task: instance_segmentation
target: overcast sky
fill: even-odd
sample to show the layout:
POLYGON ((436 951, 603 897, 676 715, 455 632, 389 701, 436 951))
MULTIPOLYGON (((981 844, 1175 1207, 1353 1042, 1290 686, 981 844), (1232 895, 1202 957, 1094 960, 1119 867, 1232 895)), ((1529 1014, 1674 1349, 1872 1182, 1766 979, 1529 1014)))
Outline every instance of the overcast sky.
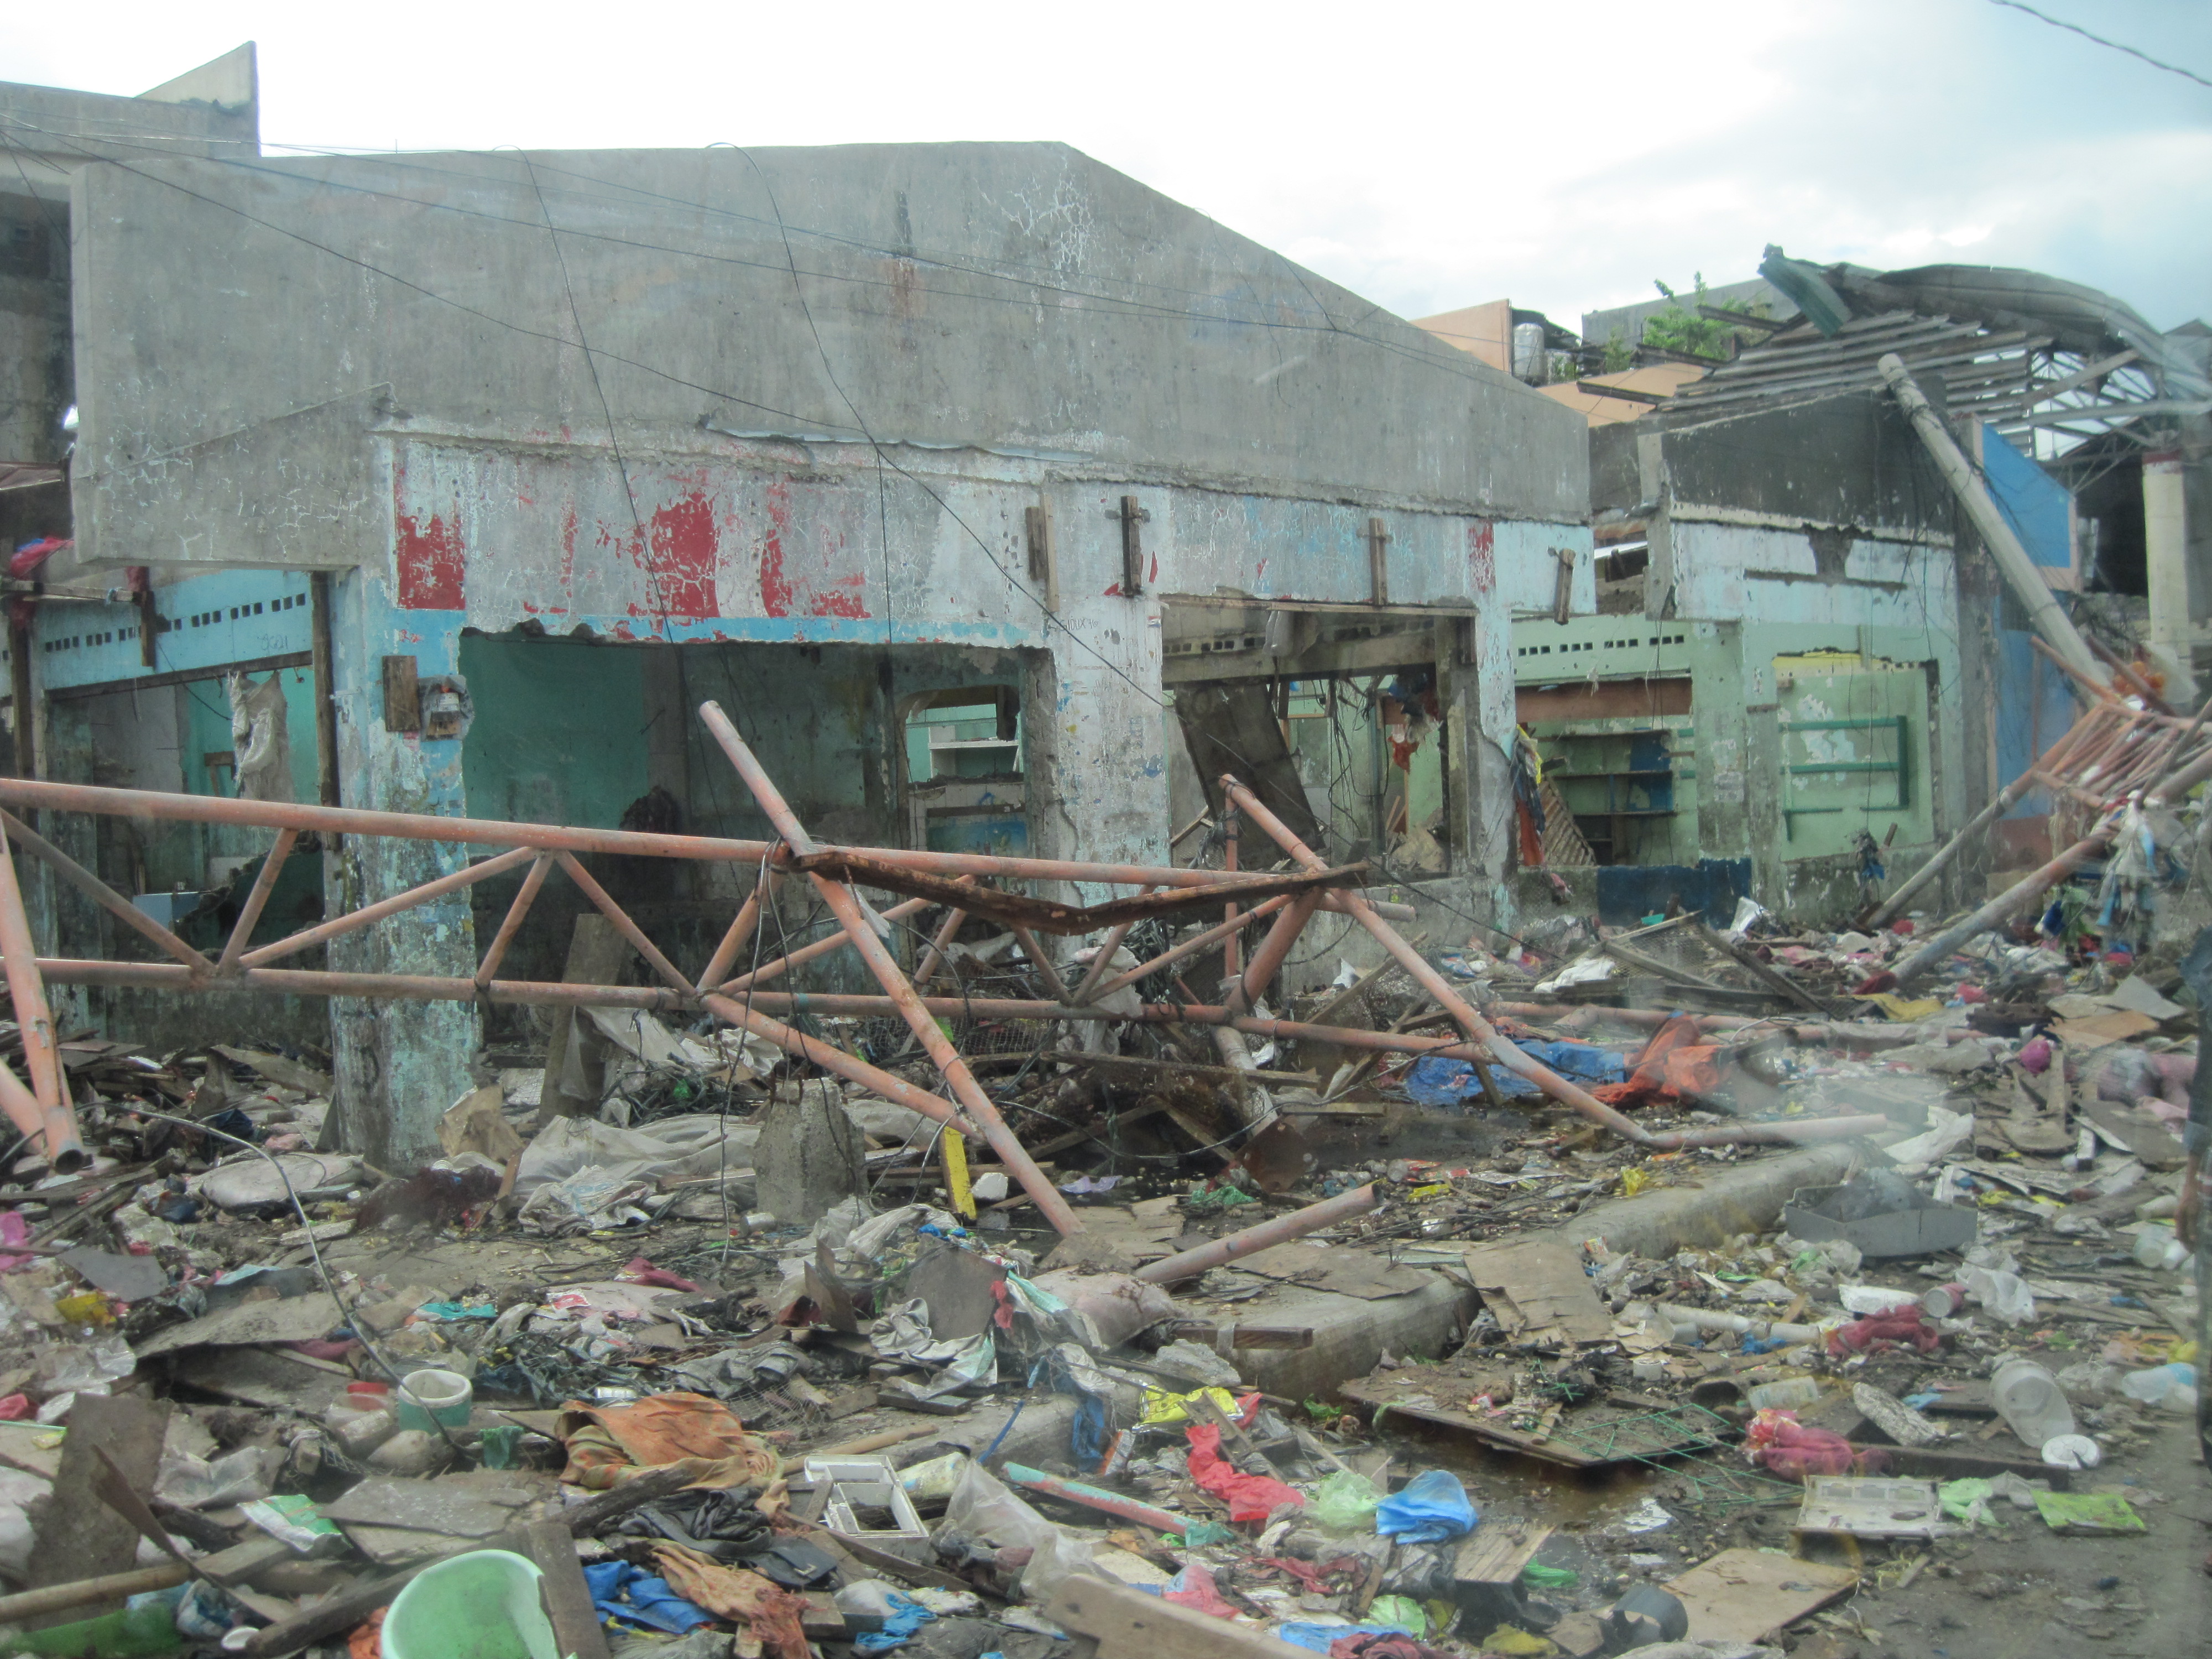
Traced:
MULTIPOLYGON (((1064 140, 1407 317, 1504 296, 1574 325, 1583 310, 1650 296, 1652 278, 1746 277, 1769 241, 1797 256, 1887 267, 1943 261, 2028 266, 2110 290, 2166 328, 2212 311, 2212 91, 1985 0, 1788 0, 1756 9, 1592 0, 1375 6, 757 4, 675 0, 612 8, 384 0, 374 7, 110 0, 93 15, 65 7, 15 9, 0 40, 0 78, 132 94, 249 39, 258 41, 264 142, 316 148, 539 148, 1048 138, 1064 140)), ((2038 0, 2039 8, 2212 78, 2212 4, 2206 0, 2038 0)))

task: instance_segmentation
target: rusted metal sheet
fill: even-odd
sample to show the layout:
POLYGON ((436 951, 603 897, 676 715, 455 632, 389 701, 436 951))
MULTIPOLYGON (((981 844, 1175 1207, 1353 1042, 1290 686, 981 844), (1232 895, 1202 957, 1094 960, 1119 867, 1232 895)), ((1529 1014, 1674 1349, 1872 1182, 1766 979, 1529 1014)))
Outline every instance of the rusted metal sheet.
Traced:
POLYGON ((1008 928, 1029 928, 1058 936, 1074 936, 1151 918, 1180 916, 1188 912, 1318 889, 1361 886, 1368 866, 1364 863, 1309 872, 1255 875, 1202 888, 1157 890, 1088 906, 1070 905, 989 888, 966 885, 854 849, 838 848, 793 858, 792 866, 807 872, 907 895, 965 910, 1008 928))

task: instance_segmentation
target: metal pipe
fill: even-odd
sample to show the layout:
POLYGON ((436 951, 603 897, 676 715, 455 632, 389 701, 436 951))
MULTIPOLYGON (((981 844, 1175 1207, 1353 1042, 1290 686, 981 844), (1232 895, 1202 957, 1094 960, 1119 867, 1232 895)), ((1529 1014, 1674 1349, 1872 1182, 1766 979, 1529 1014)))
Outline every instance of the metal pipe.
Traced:
MULTIPOLYGON (((1083 1223, 1048 1177, 1040 1170, 975 1080, 966 1064, 874 932, 850 886, 810 872, 810 880, 831 908, 885 994, 892 1000, 957 1100, 1055 1231, 1065 1236, 1084 1231, 1083 1223)), ((793 850, 803 854, 817 847, 719 704, 710 701, 701 705, 700 715, 767 817, 793 850)))
POLYGON ((691 994, 692 985, 571 854, 564 851, 555 855, 567 875, 665 982, 681 994, 691 994))
POLYGON ((112 887, 11 813, 0 811, 0 821, 20 846, 44 861, 94 901, 161 950, 203 974, 213 975, 214 963, 115 891, 112 887))
POLYGON ((1187 1518, 1117 1492, 1050 1474, 1018 1463, 1006 1462, 999 1474, 1010 1485, 1105 1514, 1139 1527, 1170 1534, 1187 1534, 1192 1523, 1187 1518))
MULTIPOLYGON (((0 799, 33 807, 152 819, 251 825, 322 833, 389 836, 402 839, 716 861, 758 862, 773 850, 763 842, 441 817, 116 788, 22 778, 0 778, 0 799)), ((1119 885, 1203 888, 1235 879, 1224 872, 1174 866, 1152 866, 881 848, 864 850, 878 861, 928 873, 1023 880, 1076 881, 1119 885)), ((1370 901, 1380 914, 1396 920, 1414 920, 1412 906, 1370 901)), ((1343 894, 1333 890, 1323 901, 1323 908, 1345 910, 1343 894)), ((811 843, 812 852, 840 850, 811 843)))
POLYGON ((694 987, 702 994, 715 987, 736 961, 737 954, 750 939, 759 921, 763 902, 781 882, 781 875, 763 862, 753 890, 746 897, 694 987))
POLYGON ((1990 929, 2029 903, 2038 902, 2047 889, 2067 878, 2083 863, 2108 849, 2117 829, 2110 824, 2098 830, 1926 943, 1894 968, 1900 993, 1947 958, 1969 939, 1990 929))
POLYGON ((0 949, 33 1092, 40 1112, 40 1133, 50 1168, 58 1173, 71 1173, 91 1162, 82 1146, 58 1052, 33 941, 4 830, 0 829, 0 949))
MULTIPOLYGON (((793 969, 819 957, 848 947, 852 942, 841 930, 758 966, 715 988, 725 994, 733 994, 783 976, 793 969)), ((933 900, 911 899, 879 913, 885 921, 897 921, 933 907, 933 900)))
POLYGON ((540 854, 536 856, 473 978, 479 986, 490 982, 537 896, 553 863, 553 855, 540 854))
POLYGON ((1865 926, 1876 930, 1902 912, 1905 904, 1942 871, 1972 838, 2008 811, 2035 787, 2035 770, 2055 770, 2086 743, 2092 727, 2103 725, 2111 705, 2100 704, 2084 714, 2047 750, 2039 763, 2008 784, 1878 907, 1865 926))
POLYGON ((1011 929, 1018 945, 1054 999, 1060 1004, 1070 1004, 1074 1000, 1057 968, 1031 928, 1016 926, 1011 929))
POLYGON ((703 1000, 706 1007, 730 1024, 761 1036, 796 1056, 867 1089, 962 1134, 979 1134, 978 1126, 951 1103, 831 1045, 811 1037, 750 1008, 745 1003, 711 994, 703 1000))
POLYGON ((1287 908, 1292 896, 1279 895, 1258 904, 1231 921, 1224 921, 1170 948, 1151 960, 1104 981, 1093 994, 1094 1000, 1160 971, 1176 962, 1202 952, 1229 933, 1252 926, 1264 917, 1287 908))
POLYGON ((1882 354, 1876 365, 1982 538, 1999 571, 2034 628, 2064 660, 2092 684, 2102 687, 2110 680, 2020 542, 2018 537, 1899 356, 1893 352, 1882 354))
MULTIPOLYGON (((1534 1082, 1540 1090, 1637 1145, 1652 1145, 1653 1135, 1632 1120, 1546 1067, 1491 1027, 1417 951, 1372 912, 1358 895, 1350 895, 1354 916, 1456 1022, 1470 1040, 1483 1046, 1504 1066, 1534 1082)), ((1315 872, 1325 867, 1316 855, 1233 776, 1224 775, 1223 788, 1297 862, 1315 872)))
POLYGON ((1754 1337, 1762 1340, 1778 1340, 1790 1343, 1810 1342, 1822 1334, 1819 1328, 1800 1324, 1755 1320, 1741 1316, 1664 1304, 1655 1304, 1652 1310, 1677 1327, 1686 1327, 1706 1333, 1754 1337))
POLYGON ((968 913, 961 909, 949 909, 921 960, 914 977, 917 988, 925 989, 939 972, 959 930, 966 922, 968 913))
POLYGON ((1317 908, 1317 894, 1301 895, 1281 914, 1255 950, 1242 977, 1229 987, 1227 1005, 1241 1014, 1255 1006, 1280 969, 1304 927, 1317 908))
POLYGON ((237 960, 246 968, 263 966, 465 887, 540 855, 529 848, 518 848, 465 868, 242 954, 237 960))
POLYGON ((1379 1206, 1380 1199, 1375 1186, 1369 1184, 1310 1206, 1271 1219, 1137 1269, 1133 1277, 1149 1283, 1165 1284, 1192 1278, 1279 1243, 1299 1238, 1333 1224, 1370 1212, 1379 1206))
POLYGON ((229 976, 237 971, 240 956, 258 922, 297 838, 297 831, 288 829, 279 830, 270 852, 265 855, 216 964, 218 976, 229 976))
MULTIPOLYGON (((1241 834, 1241 815, 1231 806, 1225 814, 1222 868, 1228 872, 1238 871, 1241 834)), ((1222 950, 1223 964, 1222 982, 1225 988, 1241 979, 1240 934, 1232 928, 1224 938, 1222 950)), ((1238 913, 1235 904, 1224 905, 1224 922, 1235 921, 1238 913)))
MULTIPOLYGON (((1118 924, 1109 930, 1071 997, 1065 1000, 1079 1006, 1090 1001, 1096 993, 1094 988, 1108 969, 1115 954, 1135 924, 1133 921, 1118 924)), ((1153 884, 1147 884, 1139 890, 1139 896, 1145 896, 1158 890, 1153 884)), ((918 982, 926 983, 926 976, 917 975, 918 982)))
POLYGON ((45 1116, 38 1100, 5 1061, 0 1061, 0 1109, 29 1145, 42 1142, 45 1136, 45 1116))

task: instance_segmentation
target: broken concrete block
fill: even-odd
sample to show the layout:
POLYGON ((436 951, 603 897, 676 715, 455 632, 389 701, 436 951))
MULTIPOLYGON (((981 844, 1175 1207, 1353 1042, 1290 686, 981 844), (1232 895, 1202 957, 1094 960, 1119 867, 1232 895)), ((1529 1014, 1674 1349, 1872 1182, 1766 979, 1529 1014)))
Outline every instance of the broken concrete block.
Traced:
POLYGON ((866 1194, 864 1134, 844 1107, 841 1091, 828 1079, 810 1079, 795 1092, 781 1087, 759 1117, 760 1133, 753 1152, 757 1203, 786 1225, 810 1226, 842 1200, 866 1194))

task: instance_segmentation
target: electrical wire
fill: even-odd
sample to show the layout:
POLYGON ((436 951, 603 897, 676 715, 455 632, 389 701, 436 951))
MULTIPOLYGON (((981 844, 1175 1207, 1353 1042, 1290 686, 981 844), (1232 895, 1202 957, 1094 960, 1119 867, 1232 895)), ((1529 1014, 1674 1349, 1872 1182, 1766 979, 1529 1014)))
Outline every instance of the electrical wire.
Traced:
MULTIPOLYGON (((171 1123, 228 1143, 259 1157, 275 1170, 299 1219, 318 1274, 346 1324, 379 1368, 383 1370, 403 1395, 407 1394, 402 1374, 380 1351, 356 1310, 349 1308, 321 1255, 312 1221, 279 1158, 252 1140, 214 1128, 207 1122, 155 1110, 134 1101, 118 1107, 131 1115, 171 1123)), ((468 1456, 435 1413, 425 1408, 425 1414, 457 1456, 466 1462, 468 1456)))
POLYGON ((2193 70, 2159 59, 2135 47, 2095 33, 2081 26, 2051 15, 2018 0, 1990 0, 1991 3, 2024 14, 2056 28, 2074 33, 2092 42, 2136 58, 2154 68, 2177 76, 2211 89, 2212 81, 2193 70))

